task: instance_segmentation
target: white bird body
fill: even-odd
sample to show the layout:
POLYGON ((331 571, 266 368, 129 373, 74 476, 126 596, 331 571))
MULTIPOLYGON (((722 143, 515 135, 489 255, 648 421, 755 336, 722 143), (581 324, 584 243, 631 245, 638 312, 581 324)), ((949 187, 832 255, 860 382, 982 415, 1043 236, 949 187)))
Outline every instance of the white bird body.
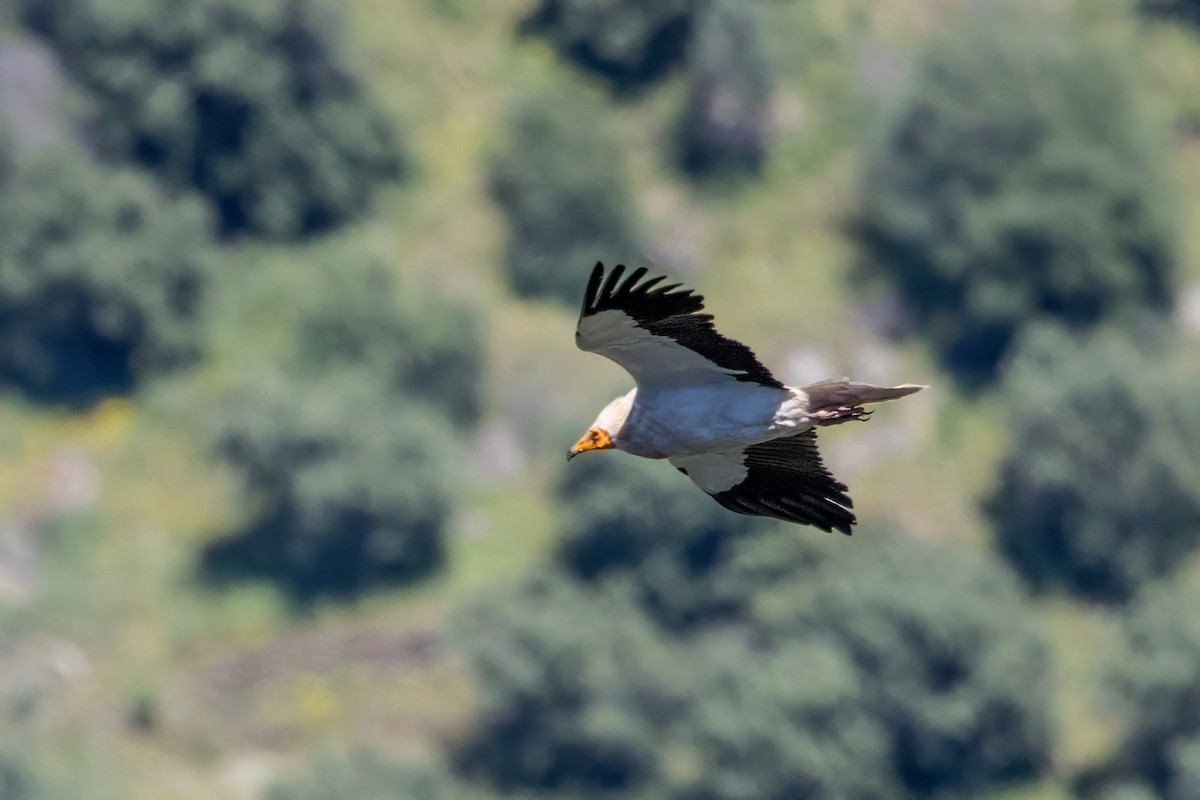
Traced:
POLYGON ((600 353, 627 369, 638 386, 608 404, 568 454, 568 458, 587 450, 616 448, 640 457, 667 459, 721 505, 740 513, 768 516, 849 534, 855 521, 846 487, 827 472, 816 449, 815 428, 869 417, 861 405, 904 397, 926 387, 908 384, 888 388, 838 378, 802 387, 788 387, 777 381, 746 346, 720 335, 714 328, 711 315, 701 314, 703 298, 676 285, 660 286, 661 276, 642 282, 646 269, 635 270, 622 282, 623 265, 606 274, 598 263, 589 281, 575 338, 580 349, 600 353))
POLYGON ((815 423, 807 416, 808 398, 804 391, 790 387, 779 389, 730 381, 707 385, 643 391, 636 388, 618 401, 631 403, 628 415, 613 443, 616 448, 635 455, 651 458, 666 458, 689 455, 721 448, 752 444, 811 428, 815 423))

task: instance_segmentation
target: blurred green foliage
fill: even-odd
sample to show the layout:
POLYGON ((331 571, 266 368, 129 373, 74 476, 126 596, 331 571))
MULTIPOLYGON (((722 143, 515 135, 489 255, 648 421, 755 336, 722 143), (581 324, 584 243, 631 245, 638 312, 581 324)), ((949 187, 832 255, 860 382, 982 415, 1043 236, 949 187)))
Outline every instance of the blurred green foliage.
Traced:
POLYGON ((683 712, 689 700, 688 659, 664 640, 620 591, 590 591, 561 574, 550 572, 532 576, 520 586, 499 591, 460 615, 454 637, 474 666, 482 685, 478 724, 456 756, 460 772, 507 792, 515 790, 559 791, 578 798, 637 792, 656 778, 657 759, 662 749, 659 737, 683 712))
POLYGON ((322 266, 329 276, 321 282, 322 290, 309 295, 302 311, 297 346, 298 368, 307 375, 319 376, 348 365, 360 366, 378 377, 383 387, 405 401, 422 400, 460 426, 475 423, 481 411, 486 348, 478 310, 440 298, 431 293, 403 290, 381 265, 349 259, 322 266))
POLYGON ((887 733, 864 702, 863 685, 846 654, 836 645, 820 637, 791 640, 779 648, 738 653, 713 645, 696 654, 703 676, 696 683, 693 702, 679 732, 679 787, 668 796, 680 800, 789 800, 793 798, 847 799, 894 798, 902 795, 889 769, 887 733))
POLYGON ((517 295, 547 297, 577 304, 591 267, 598 260, 610 263, 640 260, 637 206, 619 140, 607 121, 608 113, 596 93, 558 79, 525 96, 511 112, 504 150, 491 162, 491 189, 509 225, 506 265, 509 282, 517 295))
POLYGON ((35 800, 38 796, 33 786, 31 778, 21 764, 17 763, 13 758, 0 758, 0 800, 35 800))
POLYGON ((1113 663, 1109 690, 1111 704, 1120 712, 1126 739, 1117 755, 1117 774, 1140 779, 1166 799, 1193 797, 1200 788, 1200 620, 1194 612, 1197 597, 1190 587, 1178 582, 1152 587, 1132 607, 1124 623, 1124 647, 1113 663))
POLYGON ((1176 569, 1200 542, 1200 454, 1192 444, 1200 439, 1200 381, 1164 348, 1147 349, 1110 333, 1083 344, 1058 330, 1037 330, 1019 350, 1005 380, 1013 444, 987 508, 994 522, 999 548, 1035 587, 1062 587, 1087 599, 1122 602, 1145 584, 1176 569))
POLYGON ((1046 14, 989 5, 972 9, 933 39, 917 64, 909 88, 868 146, 859 213, 853 224, 865 270, 892 283, 911 312, 916 330, 931 344, 940 360, 968 387, 993 381, 995 368, 1022 327, 1044 317, 1081 330, 1105 320, 1128 322, 1169 308, 1176 269, 1175 209, 1163 180, 1162 142, 1148 123, 1130 68, 1120 54, 1079 34, 1069 35, 1059 20, 1046 14))
POLYGON ((377 183, 400 176, 406 170, 406 155, 394 126, 373 102, 352 69, 334 5, 320 0, 273 0, 247 3, 240 0, 145 0, 133 3, 111 3, 98 0, 19 0, 24 21, 52 45, 70 76, 82 90, 81 132, 88 145, 107 158, 140 164, 172 187, 195 189, 210 199, 223 230, 286 239, 325 230, 368 213, 377 183))
POLYGON ((452 508, 450 462, 454 436, 445 418, 420 405, 402 405, 380 389, 378 378, 362 369, 345 369, 322 380, 302 383, 278 375, 262 374, 233 393, 216 415, 220 421, 215 446, 241 480, 254 514, 245 531, 208 546, 203 564, 214 577, 262 576, 274 580, 296 600, 304 603, 325 596, 352 597, 375 585, 410 581, 427 574, 443 562, 445 525, 452 508))
POLYGON ((656 81, 684 58, 695 15, 703 0, 543 0, 534 13, 525 23, 526 30, 539 33, 555 44, 561 52, 579 65, 604 76, 616 89, 627 90, 640 88, 656 81))
POLYGON ((308 602, 325 597, 353 597, 375 586, 406 583, 429 575, 442 565, 445 554, 445 526, 453 505, 454 465, 461 429, 474 423, 480 411, 484 345, 476 311, 429 293, 406 292, 379 263, 337 251, 337 256, 323 263, 297 295, 293 349, 281 369, 245 377, 216 410, 215 448, 238 476, 253 514, 245 528, 207 548, 203 564, 211 577, 266 577, 278 583, 295 601, 308 602))
POLYGON ((868 709, 888 731, 891 768, 901 784, 916 796, 935 796, 948 792, 962 796, 1036 776, 1048 766, 1052 732, 1049 714, 1048 653, 1037 632, 1017 582, 996 562, 941 548, 895 543, 876 547, 868 554, 843 554, 821 572, 822 588, 799 618, 802 628, 818 629, 838 645, 857 669, 868 709))
MULTIPOLYGON (((15 731, 8 729, 0 733, 4 740, 0 747, 0 800, 64 800, 71 795, 55 782, 55 776, 47 770, 41 753, 15 731)), ((94 796, 107 797, 106 793, 99 789, 94 796)))
POLYGON ((683 170, 696 177, 759 171, 763 164, 771 137, 772 68, 759 30, 757 7, 754 3, 726 0, 713 0, 700 11, 690 57, 687 99, 677 125, 678 157, 683 170))
POLYGON ((461 621, 458 638, 473 663, 484 692, 479 725, 459 757, 460 770, 497 788, 560 792, 571 797, 664 797, 682 800, 741 800, 749 798, 959 796, 1037 777, 1048 763, 1052 731, 1048 714, 1047 657, 1015 580, 995 563, 941 549, 898 543, 877 547, 865 556, 794 543, 793 531, 736 539, 749 555, 729 559, 748 595, 740 613, 691 627, 682 638, 665 640, 656 635, 636 590, 620 579, 591 584, 543 573, 472 608, 461 621), (766 580, 745 582, 751 571, 766 580))
POLYGON ((84 406, 109 393, 128 391, 149 374, 186 362, 199 352, 203 337, 201 322, 212 263, 210 220, 198 200, 168 198, 147 178, 132 171, 95 166, 85 155, 69 150, 51 150, 21 157, 0 176, 0 380, 41 401, 84 406))
POLYGON ((667 629, 680 630, 736 612, 737 598, 713 580, 728 557, 731 542, 764 527, 757 518, 732 513, 699 495, 691 481, 657 463, 622 455, 609 454, 575 460, 565 472, 558 491, 564 521, 559 556, 562 566, 577 578, 589 582, 627 580, 646 612, 667 629))
POLYGON ((452 777, 446 770, 431 766, 411 766, 397 763, 365 751, 357 751, 342 757, 325 756, 316 758, 308 774, 272 786, 266 795, 266 800, 393 800, 485 800, 485 796, 452 777))
POLYGON ((1153 17, 1160 17, 1166 19, 1177 19, 1192 24, 1200 24, 1200 3, 1195 0, 1144 0, 1136 5, 1140 13, 1153 17))
POLYGON ((1125 782, 1107 786, 1096 795, 1096 800, 1162 800, 1161 796, 1152 791, 1148 786, 1134 782, 1125 782))
MULTIPOLYGON (((738 3, 723 0, 18 0, 24 19, 59 55, 79 105, 83 148, 107 162, 0 150, 0 328, 42 348, 21 361, 33 396, 81 403, 132 385, 201 349, 198 320, 213 321, 198 368, 127 401, 78 412, 0 403, 0 724, 38 747, 35 757, 0 747, 0 799, 42 800, 64 780, 76 797, 246 796, 286 771, 270 800, 1182 800, 1198 794, 1193 596, 1179 586, 1136 604, 1113 687, 1124 737, 1085 701, 1115 612, 1089 600, 1112 599, 1179 565, 1194 584, 1194 411, 1187 407, 1188 355, 1151 340, 1145 351, 1103 340, 1017 347, 1026 327, 1050 317, 1072 337, 1168 307, 1175 280, 1173 210, 1155 149, 1168 153, 1182 183, 1197 185, 1195 141, 1177 96, 1188 93, 1200 39, 1140 24, 1125 3, 1058 4, 1057 18, 999 14, 983 5, 941 32, 867 152, 863 214, 855 228, 868 269, 897 286, 942 361, 970 386, 1015 352, 1009 411, 951 394, 854 435, 864 449, 828 453, 844 464, 862 512, 887 515, 888 539, 865 519, 853 540, 727 513, 665 465, 613 454, 563 464, 546 431, 588 413, 617 368, 564 355, 574 311, 522 303, 526 297, 576 300, 596 259, 641 261, 650 247, 680 235, 730 330, 748 325, 778 355, 787 337, 816 337, 798 361, 850 363, 904 375, 928 367, 851 321, 840 281, 848 175, 860 162, 863 86, 890 95, 898 68, 929 30, 944 27, 942 4, 738 3), (426 163, 415 165, 348 58, 407 119, 426 163), (414 592, 290 616, 282 595, 301 607, 434 577, 414 592), (1066 587, 1077 596, 1031 602, 991 549, 1003 549, 1038 586, 1066 587), (1015 448, 1004 462, 989 521, 975 496, 1010 430, 1015 448), (584 70, 571 70, 520 39, 518 15, 584 70), (367 220, 385 181, 415 174, 419 191, 389 191, 393 215, 367 220), (190 571, 200 553, 207 578, 263 578, 262 585, 197 590, 190 571), (291 772, 312 744, 369 747, 291 772), (1140 101, 1177 116, 1173 138, 1156 140, 1140 101), (204 206, 228 237, 210 271, 204 206), (398 765, 391 754, 445 749, 446 764, 398 765), (458 469, 465 434, 485 415, 471 470, 458 469), (758 170, 770 179, 729 192, 720 177, 758 170), (443 280, 480 307, 448 301, 427 287, 443 280), (214 470, 201 443, 206 426, 228 469, 214 470), (495 258, 496 205, 507 224, 506 258, 495 258)), ((0 104, 23 121, 23 145, 59 132, 53 82, 11 23, 0 49, 0 104)), ((0 362, 33 346, 0 338, 0 362)))

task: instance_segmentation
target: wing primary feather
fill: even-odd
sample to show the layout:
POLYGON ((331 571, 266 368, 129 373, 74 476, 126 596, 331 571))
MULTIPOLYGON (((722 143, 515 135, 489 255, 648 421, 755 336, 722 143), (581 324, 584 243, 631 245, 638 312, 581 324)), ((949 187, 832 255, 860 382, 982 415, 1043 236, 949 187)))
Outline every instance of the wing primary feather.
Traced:
POLYGON ((611 297, 625 270, 625 265, 619 264, 615 266, 605 282, 598 298, 597 307, 605 300, 611 297))
POLYGON ((666 279, 666 276, 657 276, 646 281, 641 284, 637 291, 640 293, 648 295, 654 294, 658 294, 661 292, 652 292, 651 289, 666 279))
MULTIPOLYGON (((849 535, 855 522, 851 499, 846 493, 846 486, 832 476, 821 460, 814 429, 802 433, 749 446, 742 453, 742 462, 746 468, 745 475, 739 483, 715 492, 700 483, 721 506, 740 513, 772 517, 791 522, 811 525, 826 531, 836 530, 849 535)), ((705 473, 702 460, 705 456, 697 455, 682 463, 691 468, 689 475, 695 481, 697 476, 705 473)), ((722 464, 729 459, 729 452, 720 454, 722 464)))
MULTIPOLYGON (((589 280, 580 320, 611 310, 620 312, 652 337, 659 337, 700 355, 713 365, 712 372, 721 379, 730 378, 780 389, 782 385, 745 345, 720 334, 712 323, 713 315, 700 313, 704 307, 704 297, 676 283, 664 285, 665 276, 654 276, 641 283, 648 273, 646 266, 627 271, 625 264, 615 265, 605 276, 601 262, 595 267, 589 280)), ((583 334, 578 326, 575 339, 582 349, 603 354, 625 367, 640 382, 671 373, 678 361, 665 356, 655 361, 651 371, 630 352, 617 345, 610 346, 602 329, 593 328, 583 334)), ((695 379, 694 361, 688 369, 690 379, 695 379)))
POLYGON ((625 280, 618 291, 621 293, 633 293, 634 288, 640 279, 647 274, 648 270, 646 267, 638 267, 630 273, 629 277, 625 280))
MULTIPOLYGON (((660 296, 669 294, 675 290, 680 288, 682 284, 677 283, 659 287, 649 294, 656 296, 660 296)), ((681 292, 679 296, 690 296, 693 292, 690 290, 685 290, 685 292, 681 292)))
POLYGON ((604 268, 603 263, 598 261, 593 269, 588 282, 584 297, 583 306, 581 314, 585 315, 594 306, 597 301, 600 287, 604 276, 604 268))

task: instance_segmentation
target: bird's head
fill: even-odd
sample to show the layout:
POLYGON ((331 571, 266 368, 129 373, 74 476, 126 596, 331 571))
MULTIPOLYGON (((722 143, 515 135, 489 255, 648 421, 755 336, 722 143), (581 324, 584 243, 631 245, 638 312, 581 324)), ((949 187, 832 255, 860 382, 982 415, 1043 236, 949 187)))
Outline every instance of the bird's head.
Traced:
POLYGON ((585 451, 608 449, 616 447, 622 429, 631 409, 634 391, 614 399, 600 412, 596 419, 584 434, 567 453, 568 460, 585 451))

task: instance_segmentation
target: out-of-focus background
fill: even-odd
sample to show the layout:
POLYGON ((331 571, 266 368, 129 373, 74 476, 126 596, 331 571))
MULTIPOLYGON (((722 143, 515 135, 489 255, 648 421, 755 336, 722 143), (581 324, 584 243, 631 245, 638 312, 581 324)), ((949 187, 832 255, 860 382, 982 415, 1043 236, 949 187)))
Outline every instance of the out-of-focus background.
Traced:
POLYGON ((1200 2, 1178 1, 738 0, 6 0, 0 21, 0 799, 899 800, 910 798, 1189 800, 1200 796, 1200 2), (563 464, 563 453, 629 376, 572 343, 583 280, 595 260, 652 265, 703 291, 722 331, 747 343, 789 384, 843 375, 880 383, 929 382, 933 390, 881 408, 871 422, 823 432, 825 460, 851 488, 861 522, 852 539, 725 512, 667 465, 604 452, 563 464))

